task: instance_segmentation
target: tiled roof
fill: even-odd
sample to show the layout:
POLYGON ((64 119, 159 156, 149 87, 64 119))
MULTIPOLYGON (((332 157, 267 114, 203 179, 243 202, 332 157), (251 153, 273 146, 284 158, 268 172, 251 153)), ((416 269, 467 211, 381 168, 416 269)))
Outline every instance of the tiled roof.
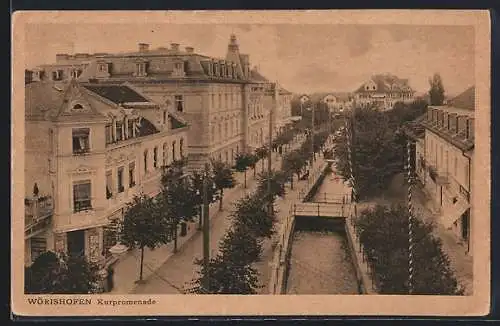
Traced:
POLYGON ((47 81, 43 81, 39 82, 35 82, 25 85, 25 116, 34 118, 38 117, 40 118, 44 117, 46 113, 50 111, 55 113, 60 109, 63 103, 64 91, 67 85, 62 83, 58 83, 47 81))
POLYGON ((447 104, 449 106, 461 109, 474 111, 475 109, 475 86, 472 86, 454 98, 448 101, 447 104))
POLYGON ((351 94, 346 92, 322 92, 320 93, 314 93, 310 95, 309 96, 309 97, 312 102, 316 102, 320 101, 326 97, 328 95, 332 95, 337 99, 341 101, 347 101, 351 98, 351 94))
POLYGON ((269 82, 269 80, 261 74, 256 69, 252 69, 250 73, 251 75, 251 80, 265 82, 269 82))
POLYGON ((354 92, 359 93, 369 93, 376 92, 380 93, 380 92, 384 93, 391 92, 391 86, 397 91, 401 90, 404 87, 410 87, 408 83, 408 79, 402 79, 394 75, 388 74, 376 74, 371 77, 371 80, 376 84, 377 90, 373 91, 368 91, 364 89, 365 83, 364 83, 354 92))
POLYGON ((131 102, 138 103, 143 102, 145 103, 150 102, 141 95, 130 88, 126 86, 110 85, 97 85, 84 85, 85 88, 111 101, 116 104, 131 102))

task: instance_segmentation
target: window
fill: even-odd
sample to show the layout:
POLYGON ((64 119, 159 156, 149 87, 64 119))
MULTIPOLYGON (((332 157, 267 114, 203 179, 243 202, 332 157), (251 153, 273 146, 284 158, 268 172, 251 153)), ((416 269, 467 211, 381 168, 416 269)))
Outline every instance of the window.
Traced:
POLYGON ((227 93, 226 92, 225 97, 224 107, 227 108, 229 107, 229 98, 227 93))
POLYGON ((73 149, 73 153, 76 154, 80 154, 89 152, 90 148, 89 139, 90 129, 88 128, 80 128, 76 129, 73 129, 72 133, 73 149))
POLYGON ((227 139, 228 137, 228 122, 226 121, 224 125, 224 138, 227 139))
POLYGON ((40 255, 47 251, 47 246, 46 239, 42 237, 33 237, 28 241, 30 241, 31 253, 31 260, 32 262, 36 260, 40 255))
POLYGON ((219 93, 218 96, 218 106, 221 107, 222 105, 222 94, 219 93))
POLYGON ((120 193, 124 191, 123 175, 124 169, 123 167, 119 167, 117 173, 117 177, 118 193, 120 193))
POLYGON ((225 151, 225 162, 228 163, 229 161, 228 151, 225 151))
POLYGON ((113 139, 112 124, 107 124, 105 127, 105 141, 106 145, 113 143, 113 139))
POLYGON ((98 68, 99 72, 107 72, 108 68, 107 70, 107 65, 106 63, 102 63, 98 65, 98 68))
POLYGON ((52 79, 56 81, 61 80, 62 80, 63 75, 63 71, 61 70, 57 70, 52 72, 52 79))
POLYGON ((172 160, 174 160, 175 162, 176 158, 176 152, 175 148, 176 144, 176 141, 173 141, 172 144, 172 160))
POLYGON ((168 155, 168 145, 169 144, 165 143, 163 145, 163 166, 167 166, 168 162, 167 163, 168 155))
POLYGON ((182 137, 180 140, 179 147, 180 156, 182 159, 184 155, 183 150, 184 141, 182 137))
POLYGON ((167 112, 165 111, 163 111, 163 124, 166 124, 167 120, 167 112))
POLYGON ((127 125, 127 139, 133 138, 134 126, 134 120, 128 120, 127 125))
POLYGON ((153 167, 156 168, 158 167, 158 149, 156 146, 153 150, 153 167))
POLYGON ((213 142, 215 141, 216 129, 215 125, 212 125, 212 130, 211 134, 212 142, 213 142))
POLYGON ((139 76, 145 76, 146 74, 146 63, 138 63, 136 66, 136 75, 139 76))
POLYGON ((454 157, 454 168, 453 166, 454 176, 456 177, 458 173, 458 161, 457 157, 454 157))
POLYGON ((116 141, 122 141, 123 139, 123 123, 120 121, 116 121, 116 141))
POLYGON ((73 197, 74 213, 90 209, 92 208, 91 203, 91 184, 89 180, 81 181, 77 183, 73 184, 73 197))
POLYGON ((148 169, 148 152, 146 149, 144 152, 144 172, 147 173, 148 169))
POLYGON ((184 108, 183 107, 183 96, 181 95, 175 95, 175 102, 176 108, 178 112, 183 112, 184 108))
POLYGON ((131 162, 130 164, 129 162, 129 188, 130 188, 134 187, 136 183, 135 182, 135 162, 131 162))
POLYGON ((112 174, 112 171, 110 170, 108 171, 106 171, 106 198, 108 199, 112 198, 113 192, 112 174))
POLYGON ((49 129, 49 149, 52 154, 54 151, 54 134, 53 129, 49 129))

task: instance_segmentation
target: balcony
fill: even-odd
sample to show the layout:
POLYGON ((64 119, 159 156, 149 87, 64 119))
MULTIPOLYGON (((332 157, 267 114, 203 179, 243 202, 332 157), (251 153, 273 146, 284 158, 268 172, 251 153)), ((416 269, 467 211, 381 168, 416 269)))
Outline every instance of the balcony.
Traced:
POLYGON ((53 202, 52 197, 48 196, 25 198, 25 238, 29 238, 38 234, 45 230, 50 224, 53 211, 53 202))
POLYGON ((449 184, 449 173, 447 172, 439 171, 433 166, 429 166, 429 175, 432 180, 438 185, 441 186, 449 184))

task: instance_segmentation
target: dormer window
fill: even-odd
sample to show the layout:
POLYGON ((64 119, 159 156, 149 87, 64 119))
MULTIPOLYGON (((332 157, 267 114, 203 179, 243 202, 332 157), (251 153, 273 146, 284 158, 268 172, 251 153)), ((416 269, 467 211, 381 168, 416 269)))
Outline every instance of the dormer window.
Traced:
POLYGON ((107 73, 108 71, 108 64, 106 63, 99 63, 98 66, 98 71, 102 73, 107 73))
POLYGON ((76 70, 72 70, 71 74, 72 78, 76 79, 77 78, 81 75, 82 71, 81 69, 74 69, 76 70))
POLYGON ((56 70, 52 72, 52 79, 56 81, 61 80, 62 80, 63 75, 63 71, 61 70, 56 70))
POLYGON ((136 76, 146 76, 147 74, 146 66, 146 62, 138 62, 140 63, 136 63, 136 76))

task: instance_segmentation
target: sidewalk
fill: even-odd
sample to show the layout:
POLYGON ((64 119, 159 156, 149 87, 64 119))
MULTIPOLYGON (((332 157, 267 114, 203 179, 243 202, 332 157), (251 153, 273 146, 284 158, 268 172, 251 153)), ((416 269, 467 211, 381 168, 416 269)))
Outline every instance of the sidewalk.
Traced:
MULTIPOLYGON (((196 277, 197 268, 194 264, 194 259, 202 257, 203 240, 202 233, 189 230, 193 233, 183 243, 176 254, 169 253, 156 261, 146 261, 146 255, 145 258, 144 271, 148 271, 148 275, 144 277, 145 284, 136 285, 132 282, 136 277, 137 271, 128 272, 131 286, 122 288, 128 291, 120 293, 167 294, 178 294, 183 292, 184 287, 196 277)), ((218 250, 219 242, 225 234, 227 229, 232 223, 230 216, 233 209, 232 204, 246 194, 255 191, 257 184, 257 179, 253 178, 253 172, 250 168, 247 172, 247 188, 243 189, 244 173, 235 173, 238 183, 235 188, 227 190, 224 199, 224 207, 223 211, 218 211, 218 203, 214 204, 210 211, 210 242, 211 256, 215 255, 218 250)), ((279 154, 273 152, 273 168, 279 168, 281 165, 281 159, 279 154)), ((261 164, 257 163, 257 173, 261 172, 261 164)), ((139 263, 134 261, 136 267, 139 263)), ((267 163, 264 168, 267 169, 267 163)))
POLYGON ((463 244, 459 242, 455 235, 444 227, 440 221, 440 216, 437 214, 433 214, 429 207, 432 205, 428 197, 419 186, 413 188, 414 190, 412 196, 414 199, 413 204, 415 208, 415 216, 418 217, 427 222, 432 222, 435 226, 434 231, 434 235, 440 239, 442 243, 442 249, 449 258, 451 267, 455 271, 455 276, 459 282, 464 288, 465 295, 472 295, 473 291, 473 257, 466 254, 466 249, 463 244))

